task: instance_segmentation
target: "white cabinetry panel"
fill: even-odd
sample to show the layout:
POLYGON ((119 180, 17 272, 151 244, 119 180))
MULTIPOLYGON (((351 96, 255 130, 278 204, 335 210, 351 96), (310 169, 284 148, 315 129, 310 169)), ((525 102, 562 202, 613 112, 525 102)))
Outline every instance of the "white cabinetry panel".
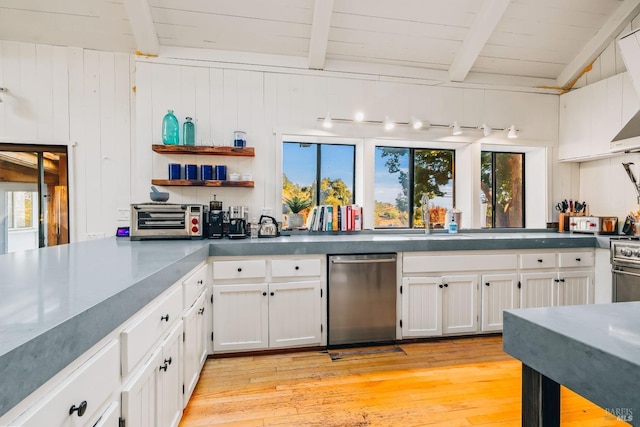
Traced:
POLYGON ((185 392, 184 390, 184 406, 185 408, 195 387, 199 378, 200 373, 207 356, 207 317, 206 313, 208 304, 208 290, 205 289, 187 312, 183 315, 184 333, 184 348, 183 355, 185 392))
POLYGON ((593 293, 593 272, 586 272, 563 272, 559 273, 557 304, 560 305, 580 305, 593 303, 594 298, 593 293))
POLYGON ((443 334, 470 332, 476 332, 478 328, 477 293, 478 283, 478 275, 464 275, 462 276, 446 276, 442 277, 442 281, 444 288, 442 300, 443 302, 443 323, 442 330, 443 334))
POLYGON ((159 425, 159 408, 157 402, 157 398, 159 391, 159 368, 163 360, 162 349, 157 348, 138 371, 128 384, 123 388, 122 395, 122 417, 127 425, 132 426, 145 426, 154 427, 159 425))
POLYGON ((405 277, 403 281, 402 304, 402 337, 411 337, 436 336, 442 334, 442 292, 440 287, 442 283, 441 277, 405 277))
POLYGON ((542 307, 549 307, 556 304, 555 289, 554 285, 557 278, 557 273, 525 273, 521 275, 521 302, 520 306, 523 308, 542 307))
POLYGON ((518 279, 516 274, 498 274, 496 275, 483 275, 481 284, 482 294, 481 298, 482 302, 482 311, 481 316, 482 320, 481 331, 500 331, 503 327, 503 310, 508 309, 519 308, 519 298, 518 279))
POLYGON ((261 278, 266 276, 266 260, 240 260, 222 261, 215 261, 212 263, 213 273, 213 280, 245 279, 252 278, 261 278))
POLYGON ((321 340, 320 319, 320 286, 320 280, 310 281, 275 283, 269 283, 269 348, 289 347, 301 345, 312 345, 319 344, 321 340))

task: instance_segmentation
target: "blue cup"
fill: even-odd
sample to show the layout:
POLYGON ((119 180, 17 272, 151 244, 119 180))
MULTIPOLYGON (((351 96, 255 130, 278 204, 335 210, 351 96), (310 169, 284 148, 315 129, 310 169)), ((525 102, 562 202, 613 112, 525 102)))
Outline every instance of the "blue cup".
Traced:
POLYGON ((178 164, 172 163, 168 165, 168 172, 169 180, 180 180, 181 178, 181 164, 178 164))
POLYGON ((202 180, 212 180, 213 178, 213 166, 209 165, 201 165, 200 168, 200 175, 202 180))
POLYGON ((225 165, 216 165, 215 168, 215 180, 221 180, 223 181, 227 179, 227 166, 225 165))
POLYGON ((193 164, 188 164, 186 165, 185 166, 185 179, 190 180, 197 180, 197 165, 193 164))

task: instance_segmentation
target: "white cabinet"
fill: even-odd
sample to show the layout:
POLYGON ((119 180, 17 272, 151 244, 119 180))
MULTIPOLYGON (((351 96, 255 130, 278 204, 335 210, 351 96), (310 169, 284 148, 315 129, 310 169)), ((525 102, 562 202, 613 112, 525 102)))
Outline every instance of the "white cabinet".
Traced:
POLYGON ((109 405, 101 415, 97 422, 92 427, 119 427, 120 411, 120 406, 118 402, 112 402, 109 405))
POLYGON ((152 352, 150 356, 134 374, 130 381, 124 387, 122 393, 122 417, 127 426, 172 427, 177 426, 181 418, 183 405, 182 394, 182 365, 181 361, 183 324, 181 320, 175 325, 157 348, 152 352))
POLYGON ((557 291, 556 301, 558 305, 577 305, 592 304, 594 299, 593 284, 593 277, 594 275, 592 271, 585 271, 575 272, 562 272, 558 274, 557 291))
POLYGON ((263 349, 268 347, 268 283, 258 283, 255 284, 213 285, 213 341, 214 352, 221 352, 241 350, 263 349))
POLYGON ((207 356, 207 338, 208 334, 207 323, 208 290, 205 288, 195 302, 183 316, 184 331, 183 348, 184 382, 185 388, 183 398, 183 407, 186 407, 196 385, 202 368, 207 356))
POLYGON ((520 308, 520 293, 517 273, 512 274, 503 274, 483 275, 481 281, 481 299, 482 303, 481 314, 481 331, 501 331, 503 328, 503 310, 508 309, 520 308))
POLYGON ((323 294, 325 275, 322 269, 324 256, 306 256, 301 257, 271 257, 263 259, 223 260, 213 260, 212 265, 214 281, 213 286, 213 353, 320 345, 323 339, 322 325, 323 321, 323 294))
POLYGON ((269 283, 269 348, 282 348, 309 345, 319 345, 321 340, 321 331, 320 294, 321 284, 319 280, 304 281, 277 283, 269 283))
POLYGON ((112 340, 106 344, 94 355, 70 374, 64 381, 36 403, 18 419, 11 423, 11 425, 30 427, 40 427, 44 426, 57 427, 71 427, 93 425, 99 420, 109 397, 118 387, 120 382, 119 347, 117 340, 112 340))
POLYGON ((521 276, 521 300, 520 305, 522 308, 543 307, 548 307, 556 305, 556 298, 554 292, 554 285, 557 278, 557 273, 553 272, 545 273, 523 273, 521 276))
POLYGON ((407 277, 403 278, 402 303, 403 310, 402 317, 402 337, 415 337, 476 332, 478 327, 477 302, 478 275, 461 275, 459 276, 422 277, 407 277))

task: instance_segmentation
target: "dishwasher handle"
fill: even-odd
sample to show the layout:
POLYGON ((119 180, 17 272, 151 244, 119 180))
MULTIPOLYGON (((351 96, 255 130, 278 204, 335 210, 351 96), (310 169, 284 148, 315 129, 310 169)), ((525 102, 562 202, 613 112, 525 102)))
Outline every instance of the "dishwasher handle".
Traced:
POLYGON ((355 259, 341 260, 331 259, 331 264, 366 264, 389 263, 395 263, 397 259, 393 258, 385 258, 381 259, 355 259))

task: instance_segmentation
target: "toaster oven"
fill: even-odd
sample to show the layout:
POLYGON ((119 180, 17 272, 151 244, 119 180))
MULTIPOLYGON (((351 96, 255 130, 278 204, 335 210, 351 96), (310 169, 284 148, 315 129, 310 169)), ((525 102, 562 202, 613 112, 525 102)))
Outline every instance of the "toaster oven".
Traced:
POLYGON ((575 232, 599 234, 618 234, 618 217, 581 216, 574 216, 569 218, 569 229, 571 232, 575 232))
POLYGON ((131 217, 130 236, 131 240, 172 239, 202 239, 205 234, 205 206, 201 205, 160 203, 131 204, 131 217))

